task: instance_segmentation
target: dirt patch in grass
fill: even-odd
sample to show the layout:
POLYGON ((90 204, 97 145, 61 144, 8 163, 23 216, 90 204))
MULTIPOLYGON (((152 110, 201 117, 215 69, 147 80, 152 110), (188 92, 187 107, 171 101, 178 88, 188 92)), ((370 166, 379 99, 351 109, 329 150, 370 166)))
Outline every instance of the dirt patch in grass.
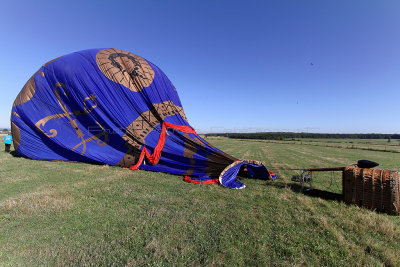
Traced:
POLYGON ((392 240, 399 236, 400 236, 400 230, 396 224, 389 220, 384 216, 373 212, 369 212, 367 213, 360 213, 355 216, 357 222, 361 224, 366 226, 366 228, 372 231, 375 231, 383 235, 388 239, 392 240))
POLYGON ((14 197, 0 202, 0 211, 7 213, 16 213, 22 215, 30 215, 40 213, 45 213, 45 214, 57 212, 61 212, 64 210, 69 209, 73 207, 74 200, 72 196, 66 192, 58 192, 52 189, 48 188, 46 189, 42 189, 38 192, 26 193, 19 196, 18 198, 14 197))
MULTIPOLYGON (((32 176, 24 175, 17 175, 11 176, 12 175, 8 176, 1 177, 1 182, 4 183, 14 183, 24 181, 32 180, 32 176)), ((0 190, 1 192, 1 188, 0 190)))

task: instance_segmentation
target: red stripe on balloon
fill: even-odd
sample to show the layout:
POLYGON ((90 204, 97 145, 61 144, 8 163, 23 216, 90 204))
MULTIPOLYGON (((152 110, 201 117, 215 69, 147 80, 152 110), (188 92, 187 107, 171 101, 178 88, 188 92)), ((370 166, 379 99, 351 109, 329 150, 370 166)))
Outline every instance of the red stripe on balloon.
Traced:
POLYGON ((189 126, 184 126, 172 124, 167 122, 163 122, 162 125, 161 133, 157 144, 153 152, 153 154, 150 154, 146 148, 145 146, 142 150, 138 161, 134 166, 130 167, 131 170, 138 170, 143 161, 145 156, 149 161, 152 165, 157 165, 161 156, 161 153, 164 147, 166 138, 166 127, 171 128, 180 131, 184 133, 191 133, 197 135, 196 131, 191 127, 189 126))
POLYGON ((218 178, 211 179, 204 181, 196 180, 192 179, 188 176, 184 176, 184 179, 183 179, 185 182, 192 183, 210 184, 216 184, 220 181, 219 180, 218 178))

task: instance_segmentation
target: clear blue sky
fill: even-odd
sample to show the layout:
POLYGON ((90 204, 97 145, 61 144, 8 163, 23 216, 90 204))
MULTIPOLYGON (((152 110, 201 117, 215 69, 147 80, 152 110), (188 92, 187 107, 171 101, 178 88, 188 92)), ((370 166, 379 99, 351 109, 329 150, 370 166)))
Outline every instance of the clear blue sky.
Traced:
POLYGON ((217 1, 169 1, 163 0, 115 1, 2 1, 0 21, 0 49, 2 53, 0 68, 0 127, 9 127, 10 110, 15 97, 32 74, 44 63, 59 56, 83 49, 114 47, 135 53, 158 65, 167 75, 177 88, 190 124, 202 132, 219 131, 297 131, 343 133, 400 133, 400 1, 337 1, 306 0, 280 1, 217 1))

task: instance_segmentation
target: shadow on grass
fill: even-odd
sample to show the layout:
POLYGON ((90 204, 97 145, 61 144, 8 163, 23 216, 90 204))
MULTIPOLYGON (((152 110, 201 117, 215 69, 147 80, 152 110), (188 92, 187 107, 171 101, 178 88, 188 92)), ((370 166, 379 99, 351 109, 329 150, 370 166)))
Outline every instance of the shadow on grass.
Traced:
POLYGON ((13 151, 9 152, 12 156, 18 158, 22 158, 22 156, 18 154, 14 149, 13 151))
POLYGON ((300 193, 311 197, 315 197, 320 198, 326 200, 343 201, 343 197, 342 194, 335 193, 327 191, 316 189, 311 189, 304 187, 303 191, 302 188, 300 184, 294 183, 286 183, 282 181, 274 181, 272 182, 264 184, 267 186, 272 186, 278 188, 288 188, 292 191, 296 193, 300 193))

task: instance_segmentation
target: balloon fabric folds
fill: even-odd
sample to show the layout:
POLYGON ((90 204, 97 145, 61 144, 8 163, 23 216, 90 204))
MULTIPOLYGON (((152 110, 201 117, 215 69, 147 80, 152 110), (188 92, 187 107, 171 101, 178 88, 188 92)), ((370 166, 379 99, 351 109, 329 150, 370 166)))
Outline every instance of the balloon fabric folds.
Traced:
POLYGON ((241 188, 245 186, 236 179, 237 174, 246 166, 252 176, 268 180, 271 176, 261 162, 239 160, 214 147, 198 135, 190 125, 182 107, 177 91, 165 74, 154 64, 132 53, 116 49, 90 49, 69 54, 55 59, 45 64, 30 78, 17 97, 12 108, 11 123, 14 147, 18 154, 32 159, 53 161, 54 160, 108 164, 133 169, 138 169, 162 172, 186 176, 187 181, 210 183, 219 181, 222 185, 232 188, 241 188))

